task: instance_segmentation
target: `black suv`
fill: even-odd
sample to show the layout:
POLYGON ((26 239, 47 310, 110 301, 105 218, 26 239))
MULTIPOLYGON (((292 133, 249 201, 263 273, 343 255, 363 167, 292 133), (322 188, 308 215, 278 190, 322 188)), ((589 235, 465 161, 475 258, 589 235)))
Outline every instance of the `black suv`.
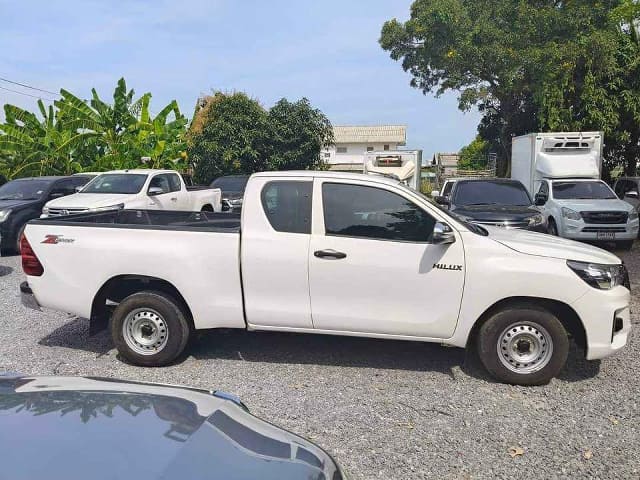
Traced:
POLYGON ((56 198, 76 193, 76 188, 84 185, 96 175, 76 175, 67 177, 38 177, 18 179, 8 182, 0 187, 0 252, 19 252, 20 238, 27 222, 40 216, 45 203, 56 198))
POLYGON ((520 181, 507 179, 470 179, 468 180, 459 180, 454 184, 450 197, 436 197, 435 201, 463 220, 474 223, 509 228, 518 228, 547 233, 547 227, 544 217, 534 205, 532 199, 524 186, 520 181))

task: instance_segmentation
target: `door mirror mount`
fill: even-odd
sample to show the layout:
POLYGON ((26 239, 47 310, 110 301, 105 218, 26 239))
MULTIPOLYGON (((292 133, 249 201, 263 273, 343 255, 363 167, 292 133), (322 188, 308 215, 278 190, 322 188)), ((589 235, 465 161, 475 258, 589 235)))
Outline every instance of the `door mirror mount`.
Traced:
POLYGON ((449 206, 450 205, 450 201, 448 197, 444 196, 436 196, 434 199, 437 204, 445 206, 449 206))
POLYGON ((452 228, 448 224, 441 222, 436 222, 433 232, 432 239, 432 244, 437 245, 450 244, 456 241, 454 232, 452 228))
POLYGON ((160 195, 164 193, 164 191, 162 188, 158 187, 149 187, 147 194, 149 196, 155 196, 160 195))

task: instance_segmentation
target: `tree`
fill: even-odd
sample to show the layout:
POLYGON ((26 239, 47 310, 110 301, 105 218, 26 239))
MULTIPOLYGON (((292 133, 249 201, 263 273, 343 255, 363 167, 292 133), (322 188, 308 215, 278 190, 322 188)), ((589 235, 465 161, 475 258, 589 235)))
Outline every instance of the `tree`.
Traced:
POLYGON ((290 102, 283 98, 273 106, 268 113, 269 137, 265 143, 267 147, 267 169, 272 170, 292 170, 321 169, 325 167, 325 163, 321 156, 321 150, 324 146, 332 144, 334 140, 332 125, 326 116, 319 110, 312 107, 308 99, 304 98, 296 102, 290 102))
POLYGON ((333 129, 327 117, 319 110, 313 108, 307 98, 294 102, 283 99, 268 111, 255 100, 242 93, 229 94, 218 92, 200 100, 193 118, 188 136, 190 160, 195 164, 195 180, 202 183, 208 183, 219 176, 233 174, 250 174, 258 171, 292 169, 315 169, 324 167, 320 154, 321 148, 333 141, 333 129))
POLYGON ((257 101, 242 93, 229 94, 217 92, 212 96, 207 96, 200 100, 188 134, 189 156, 195 166, 194 177, 197 182, 208 183, 219 176, 231 174, 247 174, 267 169, 264 154, 264 133, 267 129, 267 113, 257 101))
POLYGON ((615 39, 620 31, 620 24, 611 16, 625 0, 604 0, 596 3, 586 0, 563 2, 555 0, 417 0, 412 4, 410 20, 403 23, 394 19, 385 23, 382 29, 380 44, 394 60, 402 60, 402 67, 412 75, 411 85, 425 92, 434 92, 438 95, 450 90, 459 92, 459 108, 466 111, 476 105, 484 116, 478 131, 504 159, 500 169, 505 174, 509 167, 511 137, 555 124, 567 125, 567 118, 575 119, 578 111, 590 117, 580 123, 599 130, 597 123, 604 121, 610 107, 610 99, 600 96, 600 101, 593 102, 606 81, 620 80, 616 73, 616 56, 619 46, 615 39), (584 92, 594 92, 590 102, 585 102, 584 92))
POLYGON ((490 145, 489 142, 483 139, 478 135, 471 143, 460 150, 460 155, 458 163, 458 169, 465 170, 475 170, 483 168, 486 168, 490 145))

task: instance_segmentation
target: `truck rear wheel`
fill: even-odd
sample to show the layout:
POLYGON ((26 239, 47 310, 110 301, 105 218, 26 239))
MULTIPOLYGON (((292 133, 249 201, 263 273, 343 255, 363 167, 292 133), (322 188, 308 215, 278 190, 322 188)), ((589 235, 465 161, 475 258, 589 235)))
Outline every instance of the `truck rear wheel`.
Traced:
POLYGON ((172 297, 160 292, 145 291, 130 295, 120 302, 113 313, 111 329, 112 337, 117 349, 124 359, 135 365, 152 367, 167 365, 177 358, 184 350, 189 339, 190 331, 186 316, 179 304, 172 297))
POLYGON ((547 383, 560 372, 566 362, 569 348, 569 342, 566 330, 555 315, 533 304, 507 308, 494 314, 480 328, 477 340, 478 352, 481 360, 487 370, 498 380, 505 383, 521 385, 541 385, 547 383))

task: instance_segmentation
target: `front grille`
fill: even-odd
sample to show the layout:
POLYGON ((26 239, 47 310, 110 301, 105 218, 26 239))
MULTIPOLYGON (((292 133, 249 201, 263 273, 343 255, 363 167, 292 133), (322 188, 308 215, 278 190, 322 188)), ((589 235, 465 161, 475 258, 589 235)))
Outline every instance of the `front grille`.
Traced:
POLYGON ((624 233, 626 232, 626 228, 622 227, 586 227, 582 229, 582 232, 588 233, 607 232, 624 233))
POLYGON ((475 220, 471 222, 473 223, 482 225, 495 226, 509 229, 516 228, 527 228, 529 224, 528 225, 528 221, 503 221, 481 220, 475 220))
POLYGON ((589 224, 626 224, 628 219, 628 213, 623 211, 584 211, 580 213, 584 221, 589 224))
POLYGON ((59 208, 49 208, 49 210, 48 214, 50 217, 59 216, 64 216, 74 214, 87 212, 89 210, 85 208, 69 208, 65 209, 59 208))

